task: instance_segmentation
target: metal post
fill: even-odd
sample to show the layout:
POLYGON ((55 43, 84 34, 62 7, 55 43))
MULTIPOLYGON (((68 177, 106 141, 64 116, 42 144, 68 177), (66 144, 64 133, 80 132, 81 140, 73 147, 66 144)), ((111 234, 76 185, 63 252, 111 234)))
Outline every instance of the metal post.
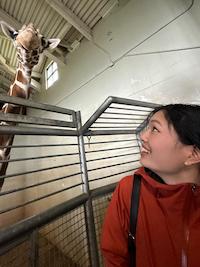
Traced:
POLYGON ((37 228, 31 233, 30 240, 31 245, 30 254, 30 266, 33 267, 37 267, 38 265, 38 230, 37 228))
MULTIPOLYGON (((89 249, 91 266, 94 267, 100 267, 99 262, 98 249, 96 235, 94 217, 92 203, 92 199, 90 193, 88 178, 87 166, 86 161, 85 150, 84 143, 84 139, 82 133, 80 133, 78 137, 79 147, 80 158, 82 174, 83 186, 83 192, 88 194, 88 199, 86 203, 85 204, 85 208, 86 228, 87 232, 89 249)), ((77 125, 79 131, 82 125, 80 112, 76 112, 77 121, 77 125)))

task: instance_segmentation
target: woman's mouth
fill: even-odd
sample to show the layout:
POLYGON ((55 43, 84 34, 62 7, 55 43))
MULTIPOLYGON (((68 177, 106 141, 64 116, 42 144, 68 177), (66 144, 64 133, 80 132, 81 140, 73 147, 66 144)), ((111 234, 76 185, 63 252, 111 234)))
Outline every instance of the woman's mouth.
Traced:
POLYGON ((150 150, 143 146, 141 148, 141 154, 150 154, 150 150))

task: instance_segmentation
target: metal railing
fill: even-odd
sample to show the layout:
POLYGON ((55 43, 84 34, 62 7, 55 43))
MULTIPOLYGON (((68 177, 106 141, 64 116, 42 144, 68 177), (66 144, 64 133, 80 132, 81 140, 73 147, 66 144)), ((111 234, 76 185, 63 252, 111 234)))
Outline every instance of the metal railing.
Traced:
POLYGON ((80 112, 70 110, 10 97, 0 96, 0 102, 7 102, 27 106, 29 110, 29 116, 8 114, 0 116, 0 120, 8 122, 14 121, 17 125, 10 126, 6 125, 0 127, 0 135, 9 134, 15 135, 15 141, 13 145, 7 174, 0 178, 6 180, 3 189, 0 193, 0 234, 0 266, 90 266, 94 267, 103 266, 103 262, 99 247, 102 223, 107 206, 117 182, 124 176, 130 174, 139 167, 139 150, 137 140, 137 133, 146 117, 155 105, 154 104, 113 97, 108 98, 82 127, 80 112))

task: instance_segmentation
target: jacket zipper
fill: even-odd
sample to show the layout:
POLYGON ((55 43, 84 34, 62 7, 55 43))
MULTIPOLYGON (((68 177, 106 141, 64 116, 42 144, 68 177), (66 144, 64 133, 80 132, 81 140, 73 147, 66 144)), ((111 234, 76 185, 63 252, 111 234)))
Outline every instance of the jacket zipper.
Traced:
MULTIPOLYGON (((182 249, 181 262, 181 267, 188 267, 188 248, 189 242, 190 232, 188 224, 188 219, 186 222, 186 226, 184 231, 185 243, 185 248, 182 249)), ((190 211, 191 205, 191 201, 192 193, 190 194, 189 203, 189 213, 190 211)), ((191 188, 191 189, 193 193, 196 189, 196 185, 194 183, 191 188)), ((190 217, 189 215, 188 217, 190 217)))
POLYGON ((184 234, 185 234, 185 248, 182 249, 182 260, 181 258, 182 262, 181 267, 188 267, 188 259, 187 250, 189 242, 189 233, 190 235, 189 231, 188 227, 187 227, 184 234))

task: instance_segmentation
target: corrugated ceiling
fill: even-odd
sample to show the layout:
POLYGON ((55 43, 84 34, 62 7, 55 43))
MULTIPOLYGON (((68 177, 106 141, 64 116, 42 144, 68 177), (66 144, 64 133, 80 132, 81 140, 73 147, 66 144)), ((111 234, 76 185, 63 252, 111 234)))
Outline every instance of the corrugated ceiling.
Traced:
MULTIPOLYGON (((43 56, 35 70, 35 72, 42 73, 47 56, 51 57, 59 62, 64 62, 64 59, 69 52, 73 51, 74 45, 72 44, 79 42, 84 38, 88 39, 92 38, 92 30, 101 18, 111 10, 120 0, 45 0, 0 0, 0 20, 5 21, 13 27, 17 29, 21 28, 22 25, 31 22, 36 26, 45 37, 52 38, 60 38, 61 42, 60 49, 55 50, 53 55, 48 54, 43 56)), ((5 37, 1 31, 0 36, 0 53, 1 57, 0 66, 0 78, 3 77, 0 86, 6 88, 13 75, 9 68, 15 71, 17 63, 15 49, 12 42, 5 37)))

